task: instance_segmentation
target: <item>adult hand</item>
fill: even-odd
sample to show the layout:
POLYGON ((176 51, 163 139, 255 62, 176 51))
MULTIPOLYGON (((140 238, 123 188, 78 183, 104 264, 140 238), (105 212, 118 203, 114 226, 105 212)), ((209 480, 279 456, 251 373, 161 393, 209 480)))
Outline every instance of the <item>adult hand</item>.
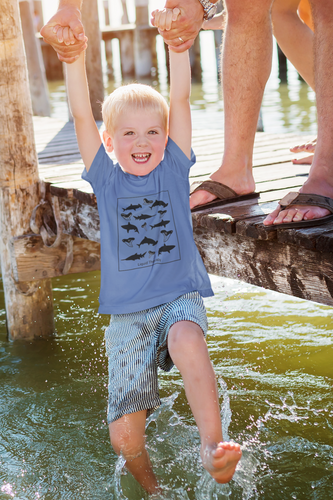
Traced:
POLYGON ((74 62, 79 56, 79 55, 86 47, 87 38, 84 33, 84 29, 81 20, 81 15, 80 10, 75 7, 69 5, 59 8, 57 12, 41 30, 41 34, 44 40, 52 46, 57 53, 59 60, 68 63, 74 62))
MULTIPOLYGON (((180 14, 176 21, 172 22, 172 26, 170 30, 167 31, 159 30, 164 39, 165 42, 172 47, 175 52, 182 52, 190 48, 201 28, 203 21, 203 15, 204 13, 203 8, 198 0, 167 0, 165 6, 166 9, 170 9, 179 8, 180 14)), ((152 17, 151 21, 154 26, 154 20, 152 17)))

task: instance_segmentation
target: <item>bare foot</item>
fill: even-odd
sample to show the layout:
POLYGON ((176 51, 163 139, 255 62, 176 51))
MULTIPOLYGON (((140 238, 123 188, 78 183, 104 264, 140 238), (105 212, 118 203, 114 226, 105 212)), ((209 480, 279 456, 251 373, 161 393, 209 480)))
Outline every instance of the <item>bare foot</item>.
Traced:
POLYGON ((202 460, 204 468, 208 471, 215 481, 219 483, 227 483, 232 479, 237 465, 241 457, 242 453, 239 444, 228 442, 219 442, 216 447, 205 449, 202 454, 202 460))
MULTIPOLYGON (((312 206, 295 205, 288 209, 282 210, 279 205, 271 214, 267 216, 263 223, 266 226, 293 222, 297 222, 304 220, 320 219, 330 214, 331 212, 324 208, 312 206)), ((333 196, 333 186, 332 186, 326 182, 316 182, 309 178, 300 190, 300 193, 309 193, 320 194, 332 198, 333 196)))
MULTIPOLYGON (((230 174, 222 167, 217 171, 210 176, 210 180, 216 181, 222 183, 235 191, 239 195, 243 195, 252 193, 255 189, 255 183, 253 177, 252 171, 243 173, 242 171, 236 171, 234 168, 230 174)), ((216 196, 203 190, 198 190, 190 196, 190 207, 191 209, 197 206, 203 205, 216 199, 216 196)))
POLYGON ((295 164, 306 164, 311 165, 313 160, 313 154, 310 155, 303 158, 297 159, 292 159, 292 163, 295 164))
POLYGON ((302 152, 309 153, 313 153, 316 151, 315 150, 317 139, 313 139, 313 140, 303 144, 297 145, 291 148, 290 149, 291 152, 298 153, 302 152))
POLYGON ((291 148, 290 149, 291 152, 298 153, 304 152, 305 153, 311 153, 310 155, 300 159, 293 159, 292 162, 294 164, 312 164, 313 156, 313 152, 314 154, 315 150, 317 139, 313 139, 313 140, 303 144, 297 145, 291 148))

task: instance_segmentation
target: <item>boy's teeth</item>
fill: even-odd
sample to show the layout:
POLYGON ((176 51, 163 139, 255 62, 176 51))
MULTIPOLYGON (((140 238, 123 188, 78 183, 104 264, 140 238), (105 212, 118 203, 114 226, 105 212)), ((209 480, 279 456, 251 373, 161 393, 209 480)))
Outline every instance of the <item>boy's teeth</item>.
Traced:
POLYGON ((146 161, 150 156, 150 154, 132 154, 133 158, 137 161, 146 161))

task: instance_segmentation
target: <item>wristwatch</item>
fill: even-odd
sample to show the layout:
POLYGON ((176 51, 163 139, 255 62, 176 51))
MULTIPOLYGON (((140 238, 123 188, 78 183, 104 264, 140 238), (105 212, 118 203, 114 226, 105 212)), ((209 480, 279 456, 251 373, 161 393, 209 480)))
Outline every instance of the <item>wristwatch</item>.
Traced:
POLYGON ((209 20, 213 18, 216 13, 217 9, 217 5, 213 3, 212 3, 208 0, 198 0, 202 6, 204 10, 204 20, 209 20))

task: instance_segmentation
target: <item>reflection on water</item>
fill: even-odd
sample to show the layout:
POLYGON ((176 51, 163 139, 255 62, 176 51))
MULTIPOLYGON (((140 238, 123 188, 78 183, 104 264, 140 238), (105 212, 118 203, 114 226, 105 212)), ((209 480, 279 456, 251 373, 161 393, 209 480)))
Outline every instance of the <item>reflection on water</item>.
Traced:
MULTIPOLYGON (((210 327, 208 344, 219 382, 224 435, 242 444, 243 458, 232 482, 226 486, 217 485, 201 468, 199 456, 199 437, 185 397, 179 373, 175 370, 160 375, 160 388, 164 405, 149 418, 147 429, 147 442, 156 471, 165 489, 164 498, 199 500, 215 499, 308 500, 333 498, 333 411, 332 394, 333 372, 333 309, 229 280, 212 277, 216 297, 206 299, 210 327)), ((117 459, 110 446, 106 418, 107 390, 107 364, 104 352, 103 333, 109 318, 97 314, 99 273, 54 278, 53 283, 57 334, 52 338, 27 342, 10 343, 6 340, 4 302, 2 291, 0 301, 1 416, 0 425, 0 499, 92 500, 119 499, 139 500, 147 496, 124 469, 122 459, 117 459)))
MULTIPOLYGON (((271 133, 293 132, 298 133, 306 132, 316 134, 316 117, 315 94, 306 83, 300 81, 294 68, 288 62, 288 83, 280 83, 278 76, 278 70, 276 44, 273 54, 272 71, 266 87, 262 107, 264 130, 271 133)), ((223 106, 221 86, 218 80, 213 32, 200 32, 202 75, 202 83, 193 83, 191 101, 193 128, 198 129, 223 129, 223 106)), ((52 112, 52 117, 68 120, 68 114, 64 82, 50 82, 49 86, 52 112)), ((168 99, 168 84, 163 39, 158 35, 157 40, 158 68, 158 77, 144 82, 152 85, 168 99)), ((119 55, 119 45, 118 40, 113 40, 114 56, 113 60, 114 72, 114 80, 109 82, 105 79, 106 92, 110 93, 117 87, 126 82, 122 82, 119 55)), ((104 62, 105 73, 106 75, 106 67, 104 62)))

